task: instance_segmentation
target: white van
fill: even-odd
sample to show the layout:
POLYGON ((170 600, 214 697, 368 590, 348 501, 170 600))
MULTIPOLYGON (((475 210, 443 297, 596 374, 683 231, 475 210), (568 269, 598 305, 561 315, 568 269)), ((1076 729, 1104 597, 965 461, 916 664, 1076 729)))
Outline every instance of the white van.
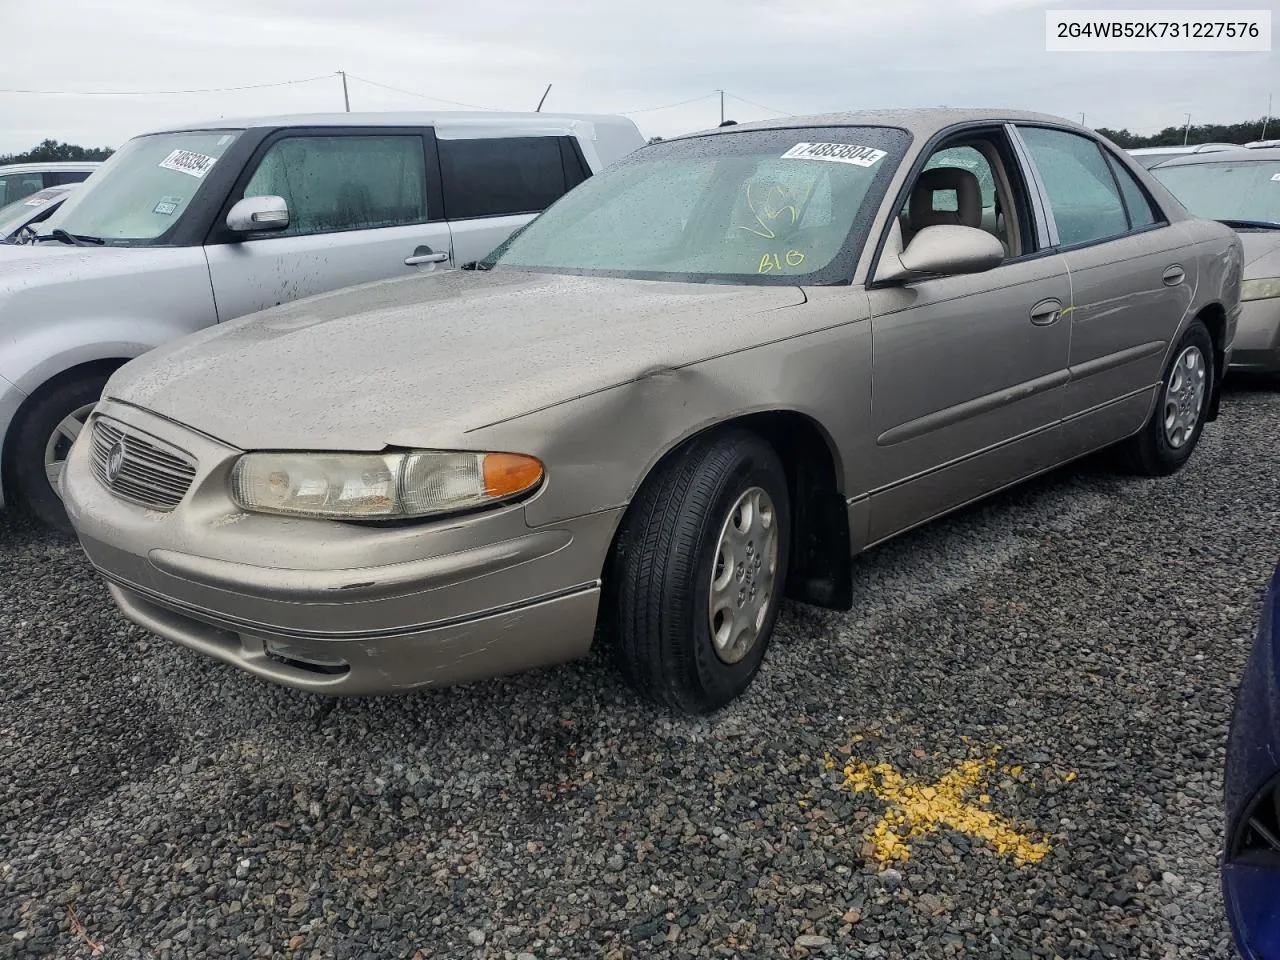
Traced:
POLYGON ((481 258, 576 184, 645 143, 633 121, 617 116, 438 112, 311 115, 197 124, 140 136, 126 143, 21 246, 0 245, 0 434, 4 466, 0 497, 14 493, 47 523, 65 524, 56 485, 66 453, 113 370, 149 349, 202 328, 285 302, 364 282, 461 265, 481 258))

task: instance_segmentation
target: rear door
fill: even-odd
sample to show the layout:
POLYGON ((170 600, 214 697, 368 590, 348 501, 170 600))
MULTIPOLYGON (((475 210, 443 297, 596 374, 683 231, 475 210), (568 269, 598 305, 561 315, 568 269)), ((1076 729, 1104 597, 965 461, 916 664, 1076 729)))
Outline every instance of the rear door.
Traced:
POLYGON ((220 321, 293 300, 351 285, 448 267, 452 252, 451 237, 441 204, 433 137, 419 128, 366 128, 285 130, 263 142, 229 197, 205 247, 220 321), (283 196, 290 209, 288 228, 242 238, 225 229, 225 214, 242 196, 283 196))
POLYGON ((441 134, 438 144, 445 213, 449 221, 458 265, 483 258, 515 231, 591 174, 572 136, 477 136, 469 131, 466 137, 441 134))
MULTIPOLYGON (((1185 235, 1167 221, 1138 181, 1110 151, 1087 136, 1049 127, 1021 126, 1018 131, 1036 168, 1048 215, 1051 240, 1064 255, 1071 281, 1069 380, 1064 413, 1068 419, 1148 390, 1160 381, 1165 351, 1194 295, 1196 269, 1185 235)), ((1120 425, 1122 433, 1140 427, 1147 407, 1135 401, 1129 421, 1120 425)))

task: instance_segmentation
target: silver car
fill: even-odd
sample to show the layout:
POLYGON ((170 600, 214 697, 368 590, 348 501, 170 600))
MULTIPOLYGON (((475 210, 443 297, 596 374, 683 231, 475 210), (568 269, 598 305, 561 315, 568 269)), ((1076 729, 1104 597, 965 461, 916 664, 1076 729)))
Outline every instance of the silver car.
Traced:
POLYGON ((35 228, 50 216, 65 200, 69 192, 77 187, 74 183, 42 189, 21 199, 0 207, 0 242, 4 244, 34 241, 37 235, 35 228))
POLYGON ((0 247, 0 505, 12 496, 49 524, 67 525, 56 490, 66 453, 113 370, 145 351, 188 333, 281 303, 357 283, 442 270, 482 257, 567 190, 645 142, 632 120, 609 116, 453 112, 302 115, 186 125, 138 137, 125 144, 42 225, 38 244, 0 247))
POLYGON ((1246 253, 1241 297, 1243 305, 1231 366, 1233 370, 1263 373, 1280 373, 1280 148, 1256 147, 1168 160, 1150 170, 1194 215, 1216 219, 1238 230, 1246 253))
POLYGON ((1038 113, 939 109, 834 115, 737 126, 649 145, 570 193, 471 271, 364 286, 268 311, 159 349, 119 370, 71 451, 62 485, 72 523, 124 614, 147 629, 278 683, 329 694, 386 693, 484 677, 584 656, 599 635, 638 690, 681 711, 711 711, 743 692, 761 665, 783 596, 839 609, 852 603, 850 555, 1006 486, 1112 443, 1129 470, 1163 476, 1182 467, 1214 414, 1239 311, 1241 240, 1225 225, 1193 219, 1142 168, 1088 130, 1038 113))
POLYGON ((0 165, 0 206, 6 206, 46 188, 83 182, 102 166, 102 161, 43 161, 0 165))

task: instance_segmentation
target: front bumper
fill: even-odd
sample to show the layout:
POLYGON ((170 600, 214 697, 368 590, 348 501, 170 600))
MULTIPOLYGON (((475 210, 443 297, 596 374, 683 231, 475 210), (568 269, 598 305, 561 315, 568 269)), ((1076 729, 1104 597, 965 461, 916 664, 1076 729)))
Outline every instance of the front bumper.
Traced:
POLYGON ((1280 297, 1243 302, 1230 362, 1230 370, 1244 372, 1280 372, 1280 297))
POLYGON ((105 400, 94 413, 189 452, 199 465, 190 489, 176 508, 164 513, 118 499, 92 474, 88 440, 73 446, 63 477, 64 501, 88 558, 110 583, 111 594, 127 617, 151 631, 263 677, 296 688, 334 694, 380 694, 474 680, 573 659, 589 651, 596 619, 601 571, 620 511, 599 513, 534 529, 527 525, 521 504, 427 523, 385 527, 244 513, 227 496, 227 478, 239 450, 129 406, 105 400))

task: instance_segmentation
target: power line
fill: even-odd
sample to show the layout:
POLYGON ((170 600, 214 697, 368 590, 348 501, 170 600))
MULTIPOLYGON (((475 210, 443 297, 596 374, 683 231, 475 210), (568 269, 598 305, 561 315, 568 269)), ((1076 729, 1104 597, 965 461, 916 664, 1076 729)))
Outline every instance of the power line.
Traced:
POLYGON ((330 80, 335 74, 327 74, 320 76, 263 83, 228 87, 193 89, 155 90, 77 91, 55 90, 0 88, 0 94, 19 94, 61 96, 155 96, 231 92, 307 83, 323 80, 330 80))
POLYGON ((793 115, 795 111, 780 111, 732 93, 726 92, 726 95, 736 100, 756 107, 778 116, 786 116, 793 115))
POLYGON ((423 94, 385 84, 352 74, 348 73, 347 77, 376 87, 421 99, 473 109, 493 111, 497 108, 455 101, 423 94))
POLYGON ((625 111, 615 111, 618 113, 624 115, 662 110, 685 105, 707 99, 718 95, 718 91, 713 91, 703 95, 674 103, 625 111))

